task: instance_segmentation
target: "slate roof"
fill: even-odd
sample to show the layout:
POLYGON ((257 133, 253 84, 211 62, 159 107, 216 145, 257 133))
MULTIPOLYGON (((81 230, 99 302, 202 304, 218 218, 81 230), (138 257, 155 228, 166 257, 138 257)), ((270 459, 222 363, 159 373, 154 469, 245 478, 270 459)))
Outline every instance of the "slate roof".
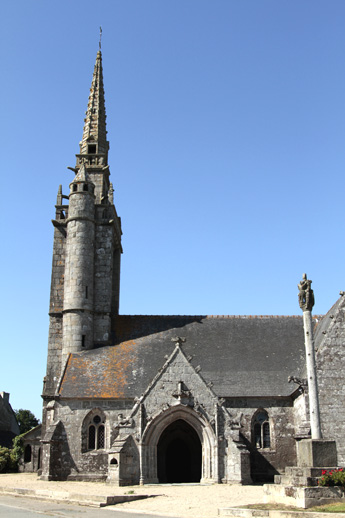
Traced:
POLYGON ((182 344, 182 349, 194 367, 201 366, 200 374, 206 383, 213 382, 212 390, 220 397, 241 397, 288 396, 296 390, 296 385, 287 381, 289 375, 301 376, 305 362, 303 325, 301 316, 212 317, 208 316, 118 316, 115 323, 117 331, 117 344, 73 354, 69 358, 59 390, 60 396, 68 398, 134 398, 142 394, 173 351, 176 344, 170 338, 178 336, 186 338, 186 342, 182 344))
POLYGON ((320 349, 327 333, 329 327, 334 317, 338 311, 339 307, 344 300, 342 295, 329 310, 326 315, 319 317, 315 317, 316 321, 316 325, 314 328, 314 339, 316 353, 320 349))

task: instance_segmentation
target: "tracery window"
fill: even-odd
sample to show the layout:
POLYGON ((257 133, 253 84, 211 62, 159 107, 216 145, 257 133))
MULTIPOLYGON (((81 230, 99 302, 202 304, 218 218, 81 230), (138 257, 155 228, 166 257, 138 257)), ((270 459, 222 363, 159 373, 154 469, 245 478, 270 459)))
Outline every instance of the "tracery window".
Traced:
POLYGON ((269 418, 268 413, 264 410, 260 410, 254 415, 253 432, 253 436, 255 447, 258 449, 269 449, 271 446, 271 439, 269 418))
POLYGON ((92 420, 89 426, 88 431, 88 449, 93 450, 104 449, 105 445, 105 432, 104 421, 99 415, 95 415, 92 420))
POLYGON ((84 418, 81 430, 81 449, 84 454, 89 451, 102 450, 107 447, 106 423, 106 419, 105 415, 101 409, 95 408, 88 413, 84 418))

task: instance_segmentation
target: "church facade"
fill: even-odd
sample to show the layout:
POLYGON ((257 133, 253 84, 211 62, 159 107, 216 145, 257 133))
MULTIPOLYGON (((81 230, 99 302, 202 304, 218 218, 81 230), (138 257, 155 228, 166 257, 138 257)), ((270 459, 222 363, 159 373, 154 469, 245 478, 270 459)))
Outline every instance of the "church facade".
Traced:
MULTIPOLYGON (((80 149, 68 195, 63 193, 60 185, 55 208, 54 236, 47 371, 44 383, 40 474, 44 480, 105 480, 116 485, 174 482, 247 483, 270 480, 296 462, 296 442, 309 436, 310 430, 302 316, 163 316, 119 315, 119 302, 121 243, 121 222, 114 205, 109 165, 101 50, 96 59, 80 149)), ((343 421, 345 416, 343 407, 345 354, 344 304, 345 297, 341 297, 327 315, 314 321, 319 380, 321 417, 324 437, 337 440, 339 462, 345 462, 343 421)))

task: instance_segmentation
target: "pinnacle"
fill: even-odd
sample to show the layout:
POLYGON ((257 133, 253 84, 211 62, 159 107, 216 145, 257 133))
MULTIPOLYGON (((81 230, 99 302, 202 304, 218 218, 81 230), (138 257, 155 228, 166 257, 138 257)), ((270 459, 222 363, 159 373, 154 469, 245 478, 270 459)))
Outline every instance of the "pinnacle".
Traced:
POLYGON ((89 181, 89 179, 85 166, 85 164, 83 163, 73 181, 73 182, 80 181, 85 182, 89 181))

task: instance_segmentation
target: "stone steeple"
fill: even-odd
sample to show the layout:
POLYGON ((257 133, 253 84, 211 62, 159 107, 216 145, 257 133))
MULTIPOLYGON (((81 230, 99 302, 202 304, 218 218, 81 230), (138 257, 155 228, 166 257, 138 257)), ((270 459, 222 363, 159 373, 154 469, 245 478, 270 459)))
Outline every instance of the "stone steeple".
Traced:
POLYGON ((122 252, 121 239, 121 221, 117 214, 114 204, 114 189, 109 180, 110 173, 108 163, 109 144, 106 138, 106 121, 101 52, 98 50, 94 69, 80 149, 75 168, 69 168, 76 174, 70 184, 69 195, 64 195, 59 187, 55 209, 53 257, 50 305, 50 318, 47 372, 44 394, 48 397, 53 395, 69 354, 111 344, 115 335, 115 317, 119 309, 120 257, 122 252))
POLYGON ((80 144, 80 153, 76 155, 76 170, 84 163, 90 176, 91 181, 95 184, 96 203, 101 203, 102 198, 108 195, 109 181, 108 157, 109 143, 107 139, 105 102, 103 80, 102 57, 100 49, 97 53, 86 114, 84 121, 83 136, 80 144))
POLYGON ((97 54, 91 86, 90 93, 86 115, 82 140, 80 144, 80 154, 89 154, 89 146, 93 143, 96 147, 96 153, 106 155, 109 148, 109 144, 106 139, 106 118, 103 79, 102 58, 101 51, 98 51, 97 54))

